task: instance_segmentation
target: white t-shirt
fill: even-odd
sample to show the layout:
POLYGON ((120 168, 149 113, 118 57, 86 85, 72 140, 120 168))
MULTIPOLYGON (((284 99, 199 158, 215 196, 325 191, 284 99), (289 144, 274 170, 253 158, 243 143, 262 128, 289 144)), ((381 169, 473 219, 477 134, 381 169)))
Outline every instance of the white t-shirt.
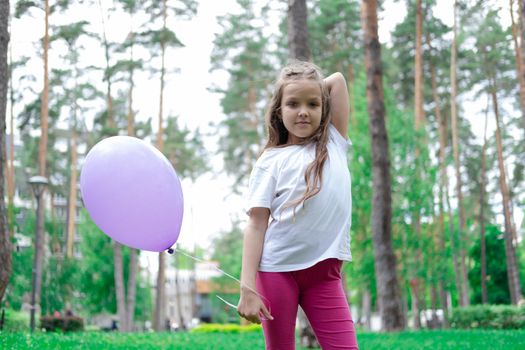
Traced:
POLYGON ((295 271, 310 267, 323 260, 330 258, 351 261, 350 242, 351 212, 352 201, 351 196, 351 179, 347 161, 347 150, 351 142, 343 138, 331 123, 329 127, 328 157, 324 165, 322 186, 320 192, 295 208, 295 219, 293 214, 294 206, 289 204, 302 197, 306 187, 304 178, 305 170, 315 157, 315 144, 310 144, 305 146, 291 145, 280 148, 271 148, 264 151, 257 161, 250 175, 247 203, 247 209, 262 207, 270 209, 270 220, 265 236, 262 255, 259 270, 270 272, 295 271))

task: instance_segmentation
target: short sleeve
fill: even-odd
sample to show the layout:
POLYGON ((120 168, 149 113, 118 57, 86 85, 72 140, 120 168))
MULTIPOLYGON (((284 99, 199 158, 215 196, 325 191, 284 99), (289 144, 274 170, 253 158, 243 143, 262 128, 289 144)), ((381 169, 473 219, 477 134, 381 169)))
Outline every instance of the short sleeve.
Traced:
POLYGON ((276 186, 276 174, 274 174, 275 165, 275 153, 271 150, 265 150, 256 163, 250 175, 248 189, 248 193, 246 197, 246 212, 249 216, 252 208, 256 207, 271 208, 272 200, 274 197, 276 186))
POLYGON ((248 190, 246 209, 246 213, 249 215, 252 208, 256 207, 271 208, 271 201, 275 192, 276 180, 272 173, 269 170, 256 165, 253 169, 250 176, 248 190))
POLYGON ((329 126, 329 131, 330 137, 337 146, 341 148, 346 152, 348 148, 352 145, 352 143, 349 139, 345 139, 339 132, 331 122, 329 126))

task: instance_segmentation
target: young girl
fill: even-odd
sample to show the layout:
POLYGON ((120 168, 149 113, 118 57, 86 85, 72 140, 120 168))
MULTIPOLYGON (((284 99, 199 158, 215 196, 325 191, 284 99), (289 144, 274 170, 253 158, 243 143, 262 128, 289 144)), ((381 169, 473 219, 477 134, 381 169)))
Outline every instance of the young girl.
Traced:
POLYGON ((322 349, 357 349, 355 330, 341 280, 342 260, 350 261, 351 185, 346 153, 350 142, 346 136, 349 113, 348 93, 344 77, 337 72, 324 79, 316 66, 307 62, 294 62, 282 70, 277 81, 266 119, 269 136, 264 151, 255 164, 250 177, 248 199, 249 220, 244 237, 241 282, 241 295, 238 307, 238 314, 251 322, 262 323, 267 349, 295 349, 295 322, 299 305, 304 309, 322 349))

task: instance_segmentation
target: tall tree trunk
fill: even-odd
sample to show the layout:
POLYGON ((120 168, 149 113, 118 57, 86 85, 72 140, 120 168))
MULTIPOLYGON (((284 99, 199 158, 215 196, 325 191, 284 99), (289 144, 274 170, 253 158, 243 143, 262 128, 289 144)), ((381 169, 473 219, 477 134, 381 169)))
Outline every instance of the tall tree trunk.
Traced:
POLYGON ((110 59, 109 44, 107 38, 105 26, 105 17, 103 9, 101 0, 99 0, 99 6, 101 13, 101 17, 103 37, 104 48, 106 65, 105 72, 105 79, 107 80, 106 89, 107 116, 106 126, 110 129, 110 134, 112 135, 116 134, 116 125, 113 114, 112 84, 111 78, 110 67, 110 59))
MULTIPOLYGON (((158 122, 157 145, 158 149, 162 151, 164 143, 163 136, 164 138, 163 119, 163 108, 164 90, 165 80, 164 82, 165 70, 165 58, 166 44, 163 39, 161 42, 161 66, 160 89, 159 109, 158 122)), ((166 29, 167 11, 167 0, 163 0, 163 29, 166 29)))
POLYGON ((10 122, 9 157, 7 163, 7 184, 8 212, 7 216, 9 233, 12 240, 14 236, 14 221, 15 217, 14 210, 15 180, 14 157, 14 91, 12 75, 13 70, 12 47, 10 45, 9 52, 10 57, 9 76, 9 87, 10 103, 10 122))
POLYGON ((456 192, 458 201, 459 221, 459 250, 461 258, 460 263, 461 282, 460 305, 467 306, 470 304, 469 300, 468 281, 466 267, 466 241, 465 218, 463 202, 462 187, 459 153, 457 117, 457 83, 456 76, 457 44, 457 13, 457 0, 455 0, 454 5, 453 39, 451 51, 451 66, 450 70, 451 78, 451 110, 452 132, 453 149, 456 177, 456 192))
MULTIPOLYGON (((525 130, 525 67, 522 49, 518 43, 518 29, 514 17, 514 10, 513 8, 514 0, 509 0, 510 6, 510 12, 512 33, 515 52, 516 70, 518 78, 519 86, 519 99, 521 111, 524 130, 525 130)), ((521 35, 522 35, 521 39, 524 40, 523 31, 522 29, 521 35)), ((523 40, 521 45, 523 46, 523 40)))
POLYGON ((165 321, 166 317, 165 304, 165 296, 166 292, 165 281, 165 252, 160 252, 158 256, 158 269, 156 285, 156 291, 155 306, 153 323, 153 327, 155 331, 161 331, 165 329, 165 321))
MULTIPOLYGON (((135 132, 133 104, 133 99, 134 81, 133 76, 134 74, 133 63, 131 63, 129 74, 129 81, 128 104, 128 118, 127 132, 129 136, 134 136, 135 132)), ((131 50, 130 57, 130 62, 134 62, 133 61, 133 43, 130 49, 131 50)), ((133 37, 133 32, 129 34, 133 37)))
MULTIPOLYGON (((445 198, 447 206, 448 216, 449 235, 450 249, 452 254, 455 280, 456 288, 459 297, 461 295, 462 291, 461 272, 458 254, 459 250, 456 245, 456 239, 457 237, 455 233, 454 223, 453 221, 454 219, 452 207, 450 202, 449 189, 449 185, 448 176, 445 168, 445 198)), ((461 298, 459 301, 461 306, 461 298)))
MULTIPOLYGON (((9 39, 8 25, 9 17, 9 0, 0 0, 0 93, 0 178, 3 178, 5 161, 5 138, 7 95, 7 83, 9 79, 7 60, 7 54, 9 39)), ((11 273, 12 267, 12 251, 11 242, 7 222, 4 194, 4 181, 0 181, 0 264, 3 268, 0 268, 0 305, 1 305, 11 273)))
POLYGON ((484 200, 486 189, 485 182, 486 174, 486 159, 487 137, 488 112, 489 108, 489 104, 487 102, 487 106, 485 115, 484 138, 482 149, 481 165, 480 194, 480 220, 479 218, 480 228, 481 251, 480 255, 481 273, 481 289, 482 303, 487 305, 488 301, 488 297, 486 281, 487 280, 486 265, 486 252, 485 229, 484 209, 485 199, 484 200))
POLYGON ((130 260, 129 271, 127 292, 126 305, 126 331, 133 331, 134 315, 135 304, 136 298, 136 279, 138 267, 138 253, 136 249, 130 248, 130 260))
POLYGON ((382 82, 382 70, 380 46, 378 35, 377 6, 376 0, 362 0, 362 11, 364 32, 365 60, 367 79, 367 95, 372 154, 373 193, 372 214, 372 225, 376 281, 378 290, 377 295, 383 327, 386 331, 403 329, 404 325, 398 281, 396 271, 396 259, 392 248, 391 229, 391 188, 390 165, 388 146, 388 137, 385 122, 385 115, 384 98, 382 82))
POLYGON ((72 130, 70 149, 71 154, 70 175, 70 180, 68 204, 67 227, 67 246, 66 255, 69 259, 73 257, 74 240, 75 236, 76 224, 76 215, 77 193, 77 138, 76 125, 73 125, 72 130))
POLYGON ((416 26, 415 49, 415 91, 415 129, 418 130, 422 127, 424 127, 425 119, 423 104, 423 50, 422 46, 423 18, 423 14, 421 0, 416 0, 416 26))
POLYGON ((438 93, 436 73, 432 57, 432 48, 430 37, 427 32, 426 39, 426 43, 428 47, 430 59, 429 62, 429 67, 431 78, 432 96, 434 103, 434 110, 438 124, 439 138, 439 165, 440 169, 439 196, 438 231, 436 235, 437 243, 437 247, 436 262, 437 266, 436 271, 439 288, 440 303, 444 314, 444 321, 446 324, 448 315, 447 300, 445 286, 447 280, 446 275, 446 262, 444 258, 445 253, 444 203, 443 197, 446 167, 445 155, 447 139, 446 124, 446 119, 442 116, 441 109, 441 104, 438 93))
POLYGON ((505 232, 505 247, 507 270, 509 289, 512 304, 517 305, 522 298, 519 272, 518 267, 513 239, 513 228, 512 219, 510 211, 510 205, 508 185, 507 185, 503 155, 503 149, 501 136, 498 104, 495 87, 495 82, 492 80, 490 90, 496 122, 496 138, 498 165, 500 174, 499 179, 500 189, 502 196, 502 203, 504 212, 505 232))
MULTIPOLYGON (((519 8, 519 19, 520 24, 521 48, 521 61, 522 71, 520 72, 521 76, 521 78, 520 79, 525 81, 525 0, 518 0, 519 8)), ((525 113, 522 113, 523 129, 525 133, 525 113)))
MULTIPOLYGON (((136 278, 138 271, 138 256, 139 252, 135 248, 130 248, 130 260, 126 304, 127 309, 126 314, 126 323, 128 331, 134 331, 134 316, 136 297, 136 278)), ((133 104, 134 75, 133 62, 133 54, 134 32, 131 24, 129 36, 131 42, 130 47, 130 60, 129 83, 130 84, 128 96, 128 123, 127 128, 128 136, 135 136, 133 104)), ((130 22, 132 24, 133 10, 130 6, 130 22)))
MULTIPOLYGON (((430 329, 438 328, 438 318, 437 314, 438 304, 438 287, 437 287, 435 282, 433 282, 430 287, 431 307, 432 313, 430 323, 428 319, 426 320, 427 324, 427 328, 432 328, 430 329)), ((430 274, 428 277, 430 280, 432 277, 430 274)))
MULTIPOLYGON (((417 134, 424 126, 423 91, 423 59, 422 40, 423 18, 421 0, 416 0, 416 25, 415 48, 415 84, 414 89, 415 95, 414 99, 415 105, 415 128, 417 134)), ((411 267, 412 278, 410 282, 412 298, 412 314, 415 329, 421 329, 421 324, 420 314, 421 302, 420 290, 422 287, 422 281, 418 276, 418 270, 420 262, 422 262, 422 254, 421 247, 422 243, 421 222, 421 204, 418 198, 415 206, 414 221, 414 231, 416 238, 416 252, 414 262, 416 266, 411 267)), ((421 182, 420 166, 416 166, 416 182, 421 182)), ((419 141, 416 145, 415 154, 417 160, 421 153, 419 141)))
POLYGON ((187 327, 186 326, 183 313, 182 302, 182 294, 179 281, 179 269, 180 265, 179 256, 178 254, 175 254, 175 274, 174 279, 175 285, 176 303, 178 311, 178 315, 179 317, 178 322, 180 329, 184 329, 187 327))
POLYGON ((371 315, 372 317, 371 308, 371 294, 368 288, 368 287, 364 290, 363 294, 362 307, 363 311, 362 312, 365 319, 366 320, 364 324, 366 330, 370 331, 371 329, 371 315))
POLYGON ((44 84, 41 99, 41 135, 39 145, 39 175, 46 177, 46 161, 48 138, 48 104, 49 88, 48 65, 49 30, 49 13, 50 15, 49 1, 45 0, 45 29, 43 41, 43 47, 44 73, 43 71, 44 79, 44 84))
MULTIPOLYGON (((48 65, 49 30, 49 18, 50 12, 49 1, 45 0, 45 29, 43 43, 44 75, 44 85, 41 100, 41 135, 39 145, 39 175, 46 177, 47 170, 46 165, 48 137, 48 102, 49 88, 48 65)), ((35 288, 36 298, 36 304, 40 304, 42 273, 44 260, 46 235, 45 230, 41 231, 42 236, 37 239, 39 243, 35 248, 38 249, 36 266, 36 284, 35 288)), ((46 191, 43 191, 40 197, 40 201, 41 205, 37 206, 37 215, 41 221, 42 227, 44 227, 45 213, 45 203, 46 191)), ((40 230, 37 229, 37 235, 40 230)))
POLYGON ((288 0, 288 42, 290 50, 290 57, 293 58, 305 61, 311 61, 311 53, 308 42, 307 11, 306 0, 288 0))
MULTIPOLYGON (((154 317, 154 321, 153 323, 155 331, 160 331, 165 329, 165 325, 166 313, 165 308, 166 304, 165 269, 165 253, 161 251, 158 255, 158 269, 156 293, 154 317)), ((165 42, 161 41, 161 59, 162 61, 161 66, 160 89, 159 112, 159 118, 157 138, 157 143, 156 145, 159 151, 163 152, 163 148, 164 142, 163 138, 164 134, 163 123, 163 95, 164 85, 165 63, 165 42)), ((167 8, 166 0, 163 0, 163 28, 166 28, 167 8)))
POLYGON ((127 331, 127 320, 126 313, 124 283, 123 268, 122 249, 122 245, 116 241, 113 241, 114 251, 114 273, 116 294, 117 308, 117 312, 119 320, 119 330, 123 332, 127 331))

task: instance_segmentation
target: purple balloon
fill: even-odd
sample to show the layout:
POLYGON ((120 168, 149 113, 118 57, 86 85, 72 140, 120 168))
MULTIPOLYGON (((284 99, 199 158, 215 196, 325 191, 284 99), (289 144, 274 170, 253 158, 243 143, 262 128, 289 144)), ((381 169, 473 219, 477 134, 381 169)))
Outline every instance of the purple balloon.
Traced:
POLYGON ((159 252, 169 248, 178 240, 183 218, 183 197, 181 184, 173 167, 163 154, 154 147, 137 138, 126 136, 113 136, 105 139, 96 144, 87 155, 80 175, 80 186, 84 204, 92 219, 103 232, 118 242, 134 248, 159 252))

